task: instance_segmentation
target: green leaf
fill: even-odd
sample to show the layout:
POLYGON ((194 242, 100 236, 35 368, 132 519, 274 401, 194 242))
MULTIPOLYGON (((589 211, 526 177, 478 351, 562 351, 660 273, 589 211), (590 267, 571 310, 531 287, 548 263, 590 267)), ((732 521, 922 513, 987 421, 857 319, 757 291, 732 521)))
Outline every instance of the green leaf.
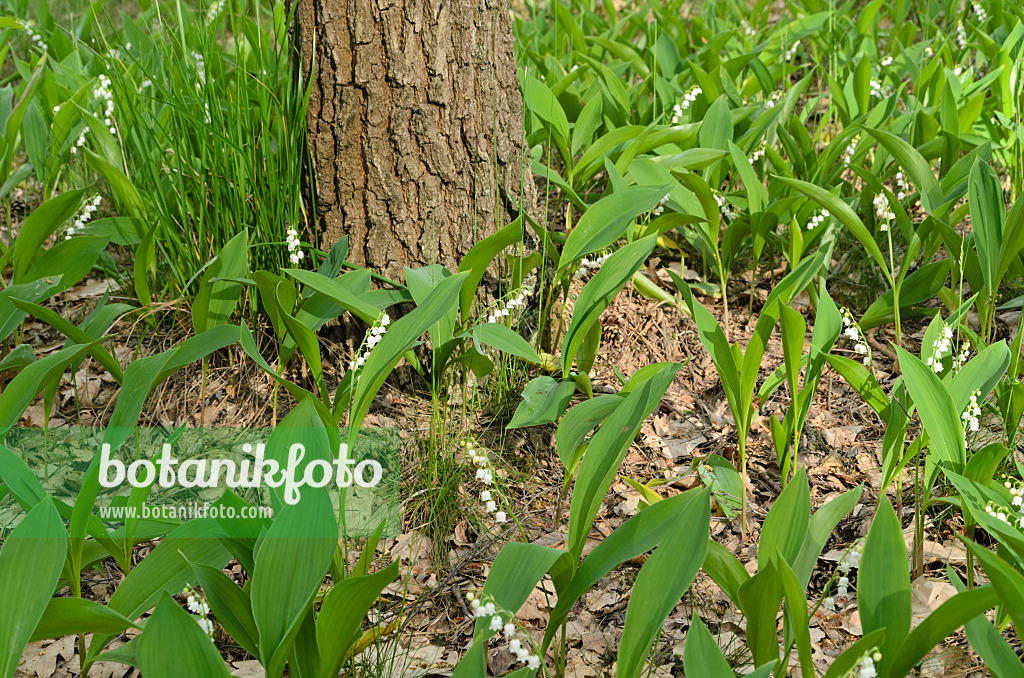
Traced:
POLYGON ((536 364, 542 363, 542 359, 523 337, 503 324, 493 323, 484 323, 473 327, 472 334, 475 341, 492 347, 536 364))
POLYGON ((735 675, 717 642, 694 610, 689 628, 685 640, 683 659, 685 674, 695 676, 703 676, 707 678, 735 678, 735 675))
MULTIPOLYGON (((194 576, 189 563, 204 563, 216 568, 223 568, 232 557, 219 540, 223 535, 215 521, 206 517, 186 522, 169 533, 131 572, 119 585, 110 599, 108 607, 129 619, 135 620, 148 610, 154 607, 164 594, 174 595, 181 592, 194 576)), ((90 647, 90 656, 94 656, 113 636, 105 634, 96 636, 90 647)))
POLYGON ((79 207, 84 190, 67 191, 48 200, 31 212, 22 225, 16 241, 12 246, 12 258, 11 263, 13 270, 12 281, 16 284, 30 282, 25 277, 31 265, 43 250, 42 246, 49 236, 73 216, 79 207))
POLYGON ((1000 284, 999 272, 1001 253, 1001 245, 1005 215, 1003 205, 1003 195, 999 180, 992 168, 979 158, 972 167, 968 183, 969 202, 974 239, 987 293, 992 296, 1000 284))
POLYGON ((325 597, 316 624, 317 643, 321 660, 320 678, 335 678, 339 673, 343 661, 362 634, 362 622, 384 588, 399 576, 398 562, 396 561, 376 574, 350 577, 336 584, 325 597))
POLYGON ((885 628, 865 634, 862 638, 850 646, 834 661, 825 674, 825 678, 846 678, 861 662, 866 652, 881 646, 885 636, 885 628))
POLYGON ((94 343, 95 337, 90 335, 50 309, 30 302, 12 298, 11 302, 19 309, 35 316, 63 334, 74 342, 81 344, 88 344, 93 347, 89 352, 110 374, 116 382, 121 383, 123 378, 123 373, 119 364, 114 356, 102 345, 94 343))
POLYGON ((866 128, 867 132, 877 139, 882 146, 893 156, 903 169, 914 186, 919 192, 922 205, 927 213, 932 214, 943 201, 942 192, 931 166, 924 158, 921 152, 902 139, 889 132, 874 129, 866 128))
POLYGON ((558 381, 545 375, 533 378, 524 388, 522 395, 523 400, 517 408, 506 428, 511 429, 546 424, 554 421, 564 413, 575 390, 575 385, 572 380, 558 381))
POLYGON ((583 560, 567 585, 558 590, 558 599, 550 617, 551 621, 547 626, 542 646, 545 650, 560 627, 561 622, 583 594, 609 572, 623 563, 652 549, 680 522, 688 506, 698 498, 706 498, 706 494, 694 489, 655 503, 641 510, 623 523, 597 545, 583 560))
POLYGON ((522 218, 518 218, 507 226, 477 243, 469 250, 459 263, 458 272, 468 272, 460 291, 460 309, 463 320, 468 318, 480 283, 486 271, 497 255, 510 246, 522 242, 523 238, 523 225, 522 218))
POLYGON ((345 309, 351 312, 368 324, 373 325, 380 314, 380 309, 361 299, 353 292, 339 279, 328 278, 318 273, 301 269, 286 269, 285 273, 294 278, 303 285, 323 295, 345 309))
POLYGON ((767 560, 775 557, 776 553, 780 554, 787 564, 793 565, 805 541, 810 514, 810 494, 806 474, 806 468, 801 468, 775 501, 763 523, 758 548, 758 565, 760 569, 767 564, 767 560))
POLYGON ((381 340, 373 349, 359 373, 359 378, 351 404, 349 446, 353 447, 362 421, 369 409, 372 399, 407 350, 411 348, 428 329, 457 306, 461 286, 468 274, 463 272, 451 276, 438 283, 426 300, 406 315, 389 325, 381 340))
POLYGON ((809 582, 818 558, 839 521, 846 517, 856 505, 863 491, 863 483, 833 499, 817 510, 809 520, 807 534, 799 553, 793 565, 793 569, 803 587, 806 588, 809 582))
POLYGON ((149 678, 177 678, 181 676, 202 676, 210 678, 229 678, 230 674, 225 663, 211 639, 198 624, 195 617, 184 610, 168 594, 163 594, 143 633, 139 636, 136 658, 138 668, 149 678))
POLYGON ((253 617, 259 632, 260 659, 270 678, 279 678, 301 623, 311 606, 334 555, 338 542, 338 525, 327 492, 306 487, 298 504, 284 505, 276 514, 270 529, 263 538, 256 556, 250 591, 253 617))
MULTIPOLYGON (((1024 576, 1007 561, 983 547, 968 539, 963 539, 964 543, 972 552, 982 565, 988 578, 998 595, 998 602, 1002 603, 1005 610, 1009 615, 1016 629, 1024 629, 1024 576)), ((976 612, 971 617, 975 616, 981 612, 976 612)))
POLYGON ((24 648, 43 615, 60 577, 64 564, 67 548, 67 533, 53 503, 43 500, 29 511, 6 539, 0 552, 0 677, 9 678, 15 674, 24 648))
POLYGON ((856 213, 842 199, 830 192, 811 183, 791 178, 780 176, 774 176, 780 181, 798 190, 817 202, 821 206, 829 210, 830 214, 836 218, 849 229, 852 235, 857 239, 880 268, 888 283, 892 286, 893 282, 888 262, 886 258, 870 233, 856 213))
POLYGON ((990 585, 958 593, 944 602, 930 613, 927 618, 911 631, 899 648, 889 670, 890 676, 902 676, 911 675, 913 667, 920 663, 926 655, 965 624, 1006 599, 999 595, 997 588, 990 585))
POLYGON ((726 594, 733 603, 739 606, 739 590, 743 584, 750 579, 750 575, 732 552, 712 539, 709 543, 709 549, 705 559, 704 568, 707 573, 726 594))
POLYGON ((651 211, 671 190, 671 184, 660 186, 633 186, 606 196, 587 209, 568 236, 562 250, 561 259, 561 268, 565 269, 574 264, 577 259, 609 247, 624 233, 628 224, 640 215, 651 211))
POLYGON ((587 435, 616 408, 623 400, 622 396, 615 394, 605 394, 584 401, 576 405, 567 411, 558 426, 556 434, 556 448, 558 456, 567 471, 571 470, 571 463, 579 447, 584 441, 587 435))
POLYGON ((653 250, 658 236, 652 235, 624 246, 609 256, 600 269, 581 291, 575 303, 571 322, 563 340, 561 356, 563 373, 568 374, 581 344, 585 341, 588 332, 594 324, 598 322, 601 314, 629 281, 635 271, 639 269, 653 250))
POLYGON ((785 594, 781 575, 778 570, 777 559, 771 558, 766 566, 739 587, 738 595, 741 608, 747 618, 747 643, 756 666, 779 659, 779 643, 777 635, 777 620, 779 609, 785 594))
POLYGON ((192 305, 192 314, 193 326, 197 334, 218 325, 227 323, 239 300, 243 289, 242 284, 227 279, 244 278, 248 271, 248 232, 244 228, 224 246, 208 267, 202 279, 192 305))
POLYGON ((558 100, 547 86, 532 75, 526 74, 524 86, 524 97, 529 103, 529 110, 538 116, 551 127, 552 133, 556 135, 560 146, 567 146, 570 137, 568 120, 564 111, 558 100))
POLYGON ((32 635, 31 641, 88 633, 116 635, 135 625, 132 621, 106 606, 87 599, 70 597, 51 598, 44 613, 32 635))
POLYGON ((213 613, 217 620, 232 639, 253 656, 259 656, 258 641, 259 633, 254 620, 249 595, 221 570, 202 563, 190 564, 197 583, 201 587, 213 613))
POLYGON ((898 649, 905 640, 910 629, 911 615, 911 587, 907 552, 900 523, 887 498, 883 497, 866 539, 858 575, 858 600, 861 622, 865 635, 880 629, 885 629, 885 642, 880 648, 883 658, 880 664, 879 674, 883 676, 889 675, 889 669, 897 659, 898 649))
POLYGON ((581 555, 595 517, 609 487, 643 422, 657 406, 662 396, 681 366, 676 363, 663 363, 660 372, 631 392, 624 401, 608 418, 591 440, 587 452, 582 459, 570 507, 568 545, 569 552, 578 560, 581 555))
POLYGON ((705 490, 695 500, 688 503, 678 517, 678 521, 668 529, 662 541, 641 568, 634 585, 627 609, 625 623, 619 651, 616 675, 625 678, 635 678, 640 675, 645 660, 652 644, 660 634, 664 620, 675 607, 699 571, 708 549, 710 514, 709 491, 705 490))
POLYGON ((933 370, 918 358, 898 346, 896 349, 907 389, 917 408, 923 427, 928 433, 930 442, 929 446, 951 470, 962 472, 966 463, 966 455, 961 418, 958 410, 945 386, 933 370))
POLYGON ((733 125, 727 96, 723 95, 717 98, 710 106, 704 116, 698 135, 699 144, 703 148, 710 148, 725 151, 729 150, 728 143, 733 139, 733 125))

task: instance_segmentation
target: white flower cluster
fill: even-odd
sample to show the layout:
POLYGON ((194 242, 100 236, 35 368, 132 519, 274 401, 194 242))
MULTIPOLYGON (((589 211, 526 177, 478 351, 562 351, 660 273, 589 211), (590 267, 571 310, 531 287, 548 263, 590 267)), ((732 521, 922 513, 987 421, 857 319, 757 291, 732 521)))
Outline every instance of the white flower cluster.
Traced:
POLYGON ((811 230, 825 222, 826 219, 830 216, 830 212, 826 209, 823 209, 819 212, 814 214, 810 219, 806 227, 808 231, 811 230))
POLYGON ((670 194, 666 194, 659 202, 656 206, 651 213, 653 217, 657 217, 662 215, 664 211, 664 207, 668 200, 669 200, 670 194))
POLYGON ((835 610, 837 599, 842 603, 849 602, 849 574, 852 569, 858 569, 861 561, 864 544, 863 540, 858 542, 845 553, 836 567, 841 573, 837 583, 837 591, 835 597, 829 596, 822 601, 822 607, 829 610, 835 610))
MULTIPOLYGON (((365 348, 364 352, 356 359, 350 362, 348 370, 356 370, 364 365, 374 347, 381 341, 391 320, 385 311, 378 321, 370 329, 364 342, 365 348)), ((353 385, 359 378, 358 373, 354 379, 353 385)))
POLYGON ((1016 486, 1007 479, 1003 484, 1009 491, 1012 497, 1012 508, 1001 506, 992 502, 988 502, 985 509, 986 513, 992 516, 1003 523, 1010 525, 1014 525, 1021 529, 1024 529, 1024 514, 1015 516, 1014 512, 1020 513, 1024 499, 1024 487, 1018 485, 1016 486))
POLYGON ((186 589, 182 594, 187 596, 187 606, 189 611, 195 616, 193 617, 206 634, 212 638, 214 635, 214 622, 208 618, 211 610, 207 602, 198 596, 186 589))
POLYGON ((874 196, 873 202, 876 212, 876 216, 879 221, 879 230, 883 232, 888 231, 891 223, 896 217, 890 206, 887 198, 884 193, 879 193, 874 196))
POLYGON ((753 163, 763 158, 766 152, 766 141, 762 139, 762 140, 754 150, 750 157, 750 162, 753 163))
POLYGON ((112 135, 116 135, 116 130, 113 119, 114 105, 113 94, 111 90, 111 79, 105 75, 101 74, 98 79, 100 84, 93 90, 93 97, 98 100, 103 102, 104 109, 103 113, 104 117, 103 123, 109 130, 112 135))
POLYGON ((983 23, 987 21, 988 17, 987 13, 983 6, 980 3, 976 2, 973 5, 973 9, 979 23, 983 23))
POLYGON ((764 106, 766 110, 771 109, 775 106, 776 102, 780 100, 784 93, 781 91, 773 91, 765 101, 764 106))
POLYGON ((286 233, 286 243, 289 253, 289 258, 292 264, 297 265, 304 259, 304 252, 300 246, 301 244, 298 238, 298 232, 294 229, 288 229, 286 233))
POLYGON ((893 56, 886 56, 880 60, 880 65, 883 67, 889 67, 893 62, 893 56))
POLYGON ((892 94, 891 88, 878 80, 872 78, 869 83, 870 91, 870 95, 877 98, 886 98, 892 94))
MULTIPOLYGON (((953 352, 952 340, 954 335, 953 330, 950 326, 944 325, 941 336, 932 343, 931 355, 926 360, 926 364, 934 370, 937 374, 942 372, 944 368, 942 362, 945 355, 953 352)), ((960 367, 966 361, 969 356, 969 347, 965 345, 961 352, 954 354, 952 365, 954 371, 960 367)))
POLYGON ((862 363, 869 368, 872 364, 870 347, 864 338, 864 334, 848 309, 844 307, 840 309, 844 328, 844 336, 854 343, 854 349, 856 353, 862 356, 862 363))
MULTIPOLYGON (((205 60, 202 54, 191 50, 191 55, 195 64, 196 73, 202 85, 206 85, 206 71, 205 60)), ((196 90, 200 90, 200 83, 196 83, 196 90)))
POLYGON ((68 229, 65 235, 65 240, 69 240, 81 230, 97 210, 102 200, 101 196, 97 195, 90 200, 86 202, 81 211, 75 218, 72 224, 68 229))
POLYGON ((1024 505, 1024 486, 1015 486, 1009 479, 1004 482, 1004 487, 1009 490, 1010 494, 1014 497, 1012 501, 1013 506, 1019 509, 1024 505))
POLYGON ((979 418, 982 413, 978 400, 981 396, 980 390, 976 390, 971 394, 969 404, 961 416, 964 430, 964 442, 966 448, 967 442, 967 431, 976 432, 979 430, 980 426, 979 418))
POLYGON ((73 154, 77 154, 77 150, 85 145, 86 139, 87 134, 91 131, 89 126, 85 125, 80 135, 75 144, 76 145, 71 146, 70 151, 73 154))
POLYGON ((696 99, 703 91, 700 86, 694 85, 689 88, 684 94, 682 102, 675 104, 673 108, 671 121, 673 125, 678 124, 681 120, 683 112, 687 110, 696 99))
POLYGON ((860 135, 856 134, 851 140, 843 152, 843 161, 847 164, 851 164, 858 144, 860 140, 860 135))
MULTIPOLYGON (((490 464, 489 458, 486 452, 479 452, 472 446, 472 442, 468 443, 464 441, 460 443, 467 446, 467 455, 476 468, 475 479, 488 486, 493 484, 494 476, 490 464)), ((502 524, 508 522, 508 516, 505 511, 499 510, 495 494, 489 489, 483 489, 480 494, 479 498, 485 510, 488 514, 494 513, 495 523, 502 524)))
MULTIPOLYGON (((467 450, 467 455, 471 461, 477 468, 475 478, 484 484, 489 485, 493 484, 493 472, 490 467, 489 458, 485 452, 479 452, 470 445, 467 450)), ((490 501, 489 499, 483 501, 490 501)))
POLYGON ((956 39, 957 43, 961 49, 965 48, 967 45, 967 36, 965 28, 963 22, 959 21, 957 25, 956 34, 956 39))
POLYGON ((528 297, 532 295, 533 291, 532 288, 522 287, 505 302, 504 305, 498 304, 488 315, 486 319, 488 323, 504 323, 506 318, 510 317, 515 309, 525 306, 528 297))
POLYGON ((744 30, 744 34, 749 37, 754 35, 755 31, 746 20, 741 20, 741 25, 744 30))
POLYGON ((925 46, 925 56, 930 59, 934 57, 934 51, 930 45, 925 46))
POLYGON ((508 621, 492 601, 484 603, 471 592, 466 595, 476 619, 490 619, 487 625, 488 629, 495 632, 500 631, 505 640, 509 641, 509 650, 516 658, 518 662, 525 663, 530 670, 536 670, 540 668, 541 662, 540 656, 532 652, 532 641, 528 641, 526 646, 517 636, 517 628, 512 619, 512 615, 508 613, 508 621))
POLYGON ((575 272, 574 277, 581 278, 585 275, 588 270, 595 271, 599 270, 611 254, 604 254, 597 257, 593 260, 583 258, 580 263, 580 267, 575 272))
POLYGON ((732 220, 735 216, 735 214, 724 196, 716 192, 714 193, 714 197, 718 205, 722 218, 728 220, 732 220))
POLYGON ((876 648, 866 653, 861 659, 857 678, 876 678, 878 675, 875 663, 881 661, 882 655, 876 648))
POLYGON ((786 62, 791 62, 795 55, 800 43, 797 41, 792 44, 784 53, 784 58, 786 62))
POLYGON ((27 35, 35 46, 42 51, 46 51, 47 47, 42 36, 32 28, 34 25, 28 22, 25 22, 25 30, 27 35))
POLYGON ((219 15, 223 10, 225 6, 225 0, 215 0, 209 7, 207 12, 206 19, 207 23, 212 23, 219 15))
POLYGON ((905 177, 902 171, 898 171, 895 177, 895 181, 897 189, 897 199, 900 201, 904 200, 911 192, 911 186, 905 177))

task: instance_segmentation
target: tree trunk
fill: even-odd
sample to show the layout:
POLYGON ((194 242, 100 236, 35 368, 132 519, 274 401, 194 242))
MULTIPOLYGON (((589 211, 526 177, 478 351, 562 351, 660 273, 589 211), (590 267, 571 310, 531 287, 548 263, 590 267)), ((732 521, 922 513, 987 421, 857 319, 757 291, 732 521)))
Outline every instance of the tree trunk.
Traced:
POLYGON ((310 148, 310 167, 315 185, 316 224, 324 250, 343 235, 349 236, 349 260, 400 281, 403 267, 439 262, 454 271, 459 260, 474 243, 514 219, 530 176, 524 152, 522 101, 517 80, 510 9, 504 0, 296 0, 295 36, 305 74, 314 73, 307 118, 310 148))

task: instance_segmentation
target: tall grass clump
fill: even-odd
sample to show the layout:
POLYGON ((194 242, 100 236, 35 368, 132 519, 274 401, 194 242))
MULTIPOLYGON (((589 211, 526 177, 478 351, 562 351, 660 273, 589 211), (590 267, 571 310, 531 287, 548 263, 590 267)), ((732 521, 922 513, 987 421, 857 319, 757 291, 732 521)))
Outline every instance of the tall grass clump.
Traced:
POLYGON ((300 190, 305 142, 305 110, 309 94, 293 73, 288 44, 287 18, 282 2, 274 3, 272 22, 258 3, 215 3, 205 10, 193 10, 180 4, 155 6, 136 20, 124 21, 123 43, 113 48, 107 61, 119 100, 119 130, 130 181, 141 195, 160 255, 154 259, 172 296, 195 293, 189 289, 209 262, 234 235, 248 228, 250 270, 278 270, 289 265, 285 243, 288 229, 306 232, 307 222, 300 190))

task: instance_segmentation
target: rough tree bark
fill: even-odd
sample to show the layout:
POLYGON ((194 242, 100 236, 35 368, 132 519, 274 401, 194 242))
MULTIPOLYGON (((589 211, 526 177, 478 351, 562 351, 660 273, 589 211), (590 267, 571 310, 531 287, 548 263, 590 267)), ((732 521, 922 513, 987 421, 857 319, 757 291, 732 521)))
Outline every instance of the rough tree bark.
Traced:
POLYGON ((517 81, 511 18, 507 0, 296 0, 295 36, 306 75, 315 67, 307 117, 317 223, 324 244, 329 245, 345 234, 350 238, 350 260, 396 280, 402 279, 402 266, 439 262, 454 270, 460 257, 478 240, 515 218, 525 170, 522 102, 517 81))

